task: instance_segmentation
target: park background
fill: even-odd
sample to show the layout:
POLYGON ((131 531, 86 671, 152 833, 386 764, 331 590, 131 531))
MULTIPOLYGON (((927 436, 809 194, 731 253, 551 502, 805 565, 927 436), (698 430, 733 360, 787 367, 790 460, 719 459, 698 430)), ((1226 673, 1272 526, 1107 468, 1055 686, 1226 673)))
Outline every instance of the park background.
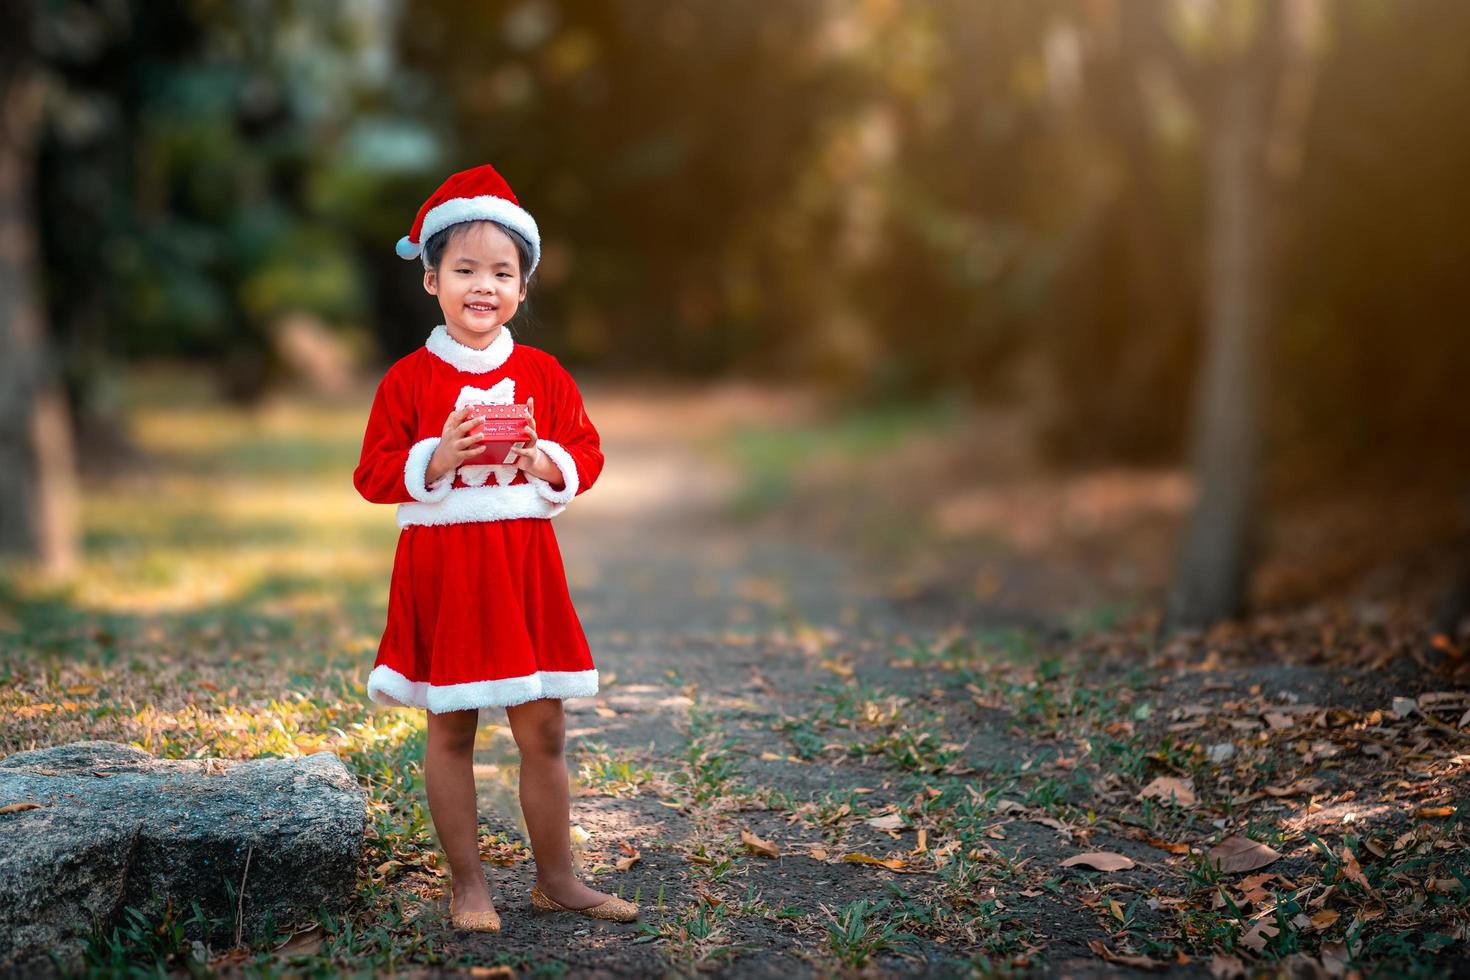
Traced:
MULTIPOLYGON (((1012 965, 1309 957, 1322 964, 1438 963, 1467 934, 1462 839, 1465 613, 1470 606, 1470 405, 1462 388, 1469 362, 1470 7, 1455 0, 875 0, 775 2, 175 2, 32 0, 8 6, 0 53, 0 547, 9 557, 0 586, 0 755, 90 736, 130 741, 166 757, 338 752, 370 789, 369 860, 344 918, 303 926, 289 954, 347 962, 654 968, 769 969, 769 956, 817 966, 1012 965), (540 225, 545 255, 513 333, 570 367, 607 442, 607 474, 557 525, 607 691, 571 727, 587 864, 633 892, 668 886, 634 946, 600 934, 549 952, 467 944, 436 925, 440 877, 415 769, 423 718, 364 703, 395 536, 390 512, 358 501, 349 483, 373 386, 387 364, 421 344, 439 311, 393 245, 445 175, 493 162, 540 225), (1230 829, 1252 793, 1266 805, 1250 825, 1295 864, 1222 912, 1183 867, 1230 829), (1157 849, 1147 880, 1057 871, 1071 844, 1143 827, 1157 849), (1186 779, 1197 800, 1159 816, 1139 791, 1157 778, 1186 779), (838 875, 831 902, 786 905, 786 876, 838 875), (1012 853, 1000 844, 1020 813, 1060 824, 1012 853), (789 825, 811 832, 772 860, 751 844, 789 825), (1333 812, 1370 795, 1381 841, 1333 812), (902 845, 913 880, 853 859, 902 845)), ((486 716, 486 855, 522 874, 510 741, 486 716)), ((114 928, 87 946, 92 962, 185 961, 189 949, 114 928)), ((280 959, 268 936, 251 946, 210 945, 217 963, 280 959)))

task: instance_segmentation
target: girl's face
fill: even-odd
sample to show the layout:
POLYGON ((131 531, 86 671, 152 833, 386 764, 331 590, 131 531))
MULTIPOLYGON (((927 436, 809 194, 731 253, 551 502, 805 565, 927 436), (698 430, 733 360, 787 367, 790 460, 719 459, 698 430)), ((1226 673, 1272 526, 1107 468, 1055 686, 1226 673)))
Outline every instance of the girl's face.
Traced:
POLYGON ((511 238, 491 222, 475 222, 453 232, 437 269, 425 269, 424 286, 427 292, 436 296, 445 318, 446 329, 454 339, 468 346, 482 349, 497 338, 503 324, 512 318, 526 294, 526 286, 521 277, 518 252, 511 238))

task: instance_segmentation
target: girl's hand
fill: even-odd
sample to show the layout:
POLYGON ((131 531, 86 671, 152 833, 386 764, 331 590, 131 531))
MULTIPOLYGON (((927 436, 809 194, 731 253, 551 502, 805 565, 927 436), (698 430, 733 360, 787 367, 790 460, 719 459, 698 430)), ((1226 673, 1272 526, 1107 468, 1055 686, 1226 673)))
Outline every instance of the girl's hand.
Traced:
POLYGON ((468 458, 479 453, 479 445, 484 439, 483 433, 474 430, 478 421, 469 417, 469 406, 455 410, 447 417, 439 443, 429 460, 424 479, 426 484, 431 484, 456 469, 468 458))
POLYGON ((545 459, 545 454, 537 445, 538 439, 535 426, 534 413, 534 397, 527 397, 527 405, 530 416, 526 421, 524 433, 526 438, 525 445, 511 450, 517 457, 514 462, 517 469, 530 472, 534 475, 543 476, 547 467, 555 471, 555 466, 545 459))

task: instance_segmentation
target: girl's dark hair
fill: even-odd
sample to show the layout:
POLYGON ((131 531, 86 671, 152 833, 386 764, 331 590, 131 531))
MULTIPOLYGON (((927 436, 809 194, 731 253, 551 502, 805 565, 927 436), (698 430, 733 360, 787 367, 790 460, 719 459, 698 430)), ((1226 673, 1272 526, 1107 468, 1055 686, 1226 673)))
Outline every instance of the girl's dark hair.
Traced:
MULTIPOLYGON (((424 244, 422 252, 423 263, 426 269, 433 269, 437 271, 452 234, 456 230, 478 222, 458 222, 433 234, 424 244)), ((495 225, 511 239, 518 253, 520 273, 525 279, 525 270, 531 265, 531 251, 529 243, 519 232, 499 222, 488 219, 479 219, 495 225)), ((529 288, 529 279, 525 284, 529 288)))

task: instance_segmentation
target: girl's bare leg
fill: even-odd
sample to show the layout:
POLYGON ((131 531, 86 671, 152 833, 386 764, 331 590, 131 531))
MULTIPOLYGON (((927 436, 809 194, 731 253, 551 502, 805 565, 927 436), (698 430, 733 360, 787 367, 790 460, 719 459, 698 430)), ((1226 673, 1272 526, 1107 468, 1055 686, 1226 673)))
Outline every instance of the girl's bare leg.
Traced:
POLYGON ((544 893, 565 906, 576 909, 591 907, 613 896, 595 890, 580 882, 573 872, 570 844, 569 787, 564 753, 565 727, 562 703, 559 699, 539 699, 507 707, 507 717, 521 755, 519 794, 537 867, 537 881, 544 893))
POLYGON ((488 911, 494 908, 480 859, 477 826, 477 807, 473 771, 473 752, 479 716, 478 709, 439 713, 427 712, 428 735, 425 759, 425 783, 435 830, 450 865, 452 895, 456 912, 488 911))

